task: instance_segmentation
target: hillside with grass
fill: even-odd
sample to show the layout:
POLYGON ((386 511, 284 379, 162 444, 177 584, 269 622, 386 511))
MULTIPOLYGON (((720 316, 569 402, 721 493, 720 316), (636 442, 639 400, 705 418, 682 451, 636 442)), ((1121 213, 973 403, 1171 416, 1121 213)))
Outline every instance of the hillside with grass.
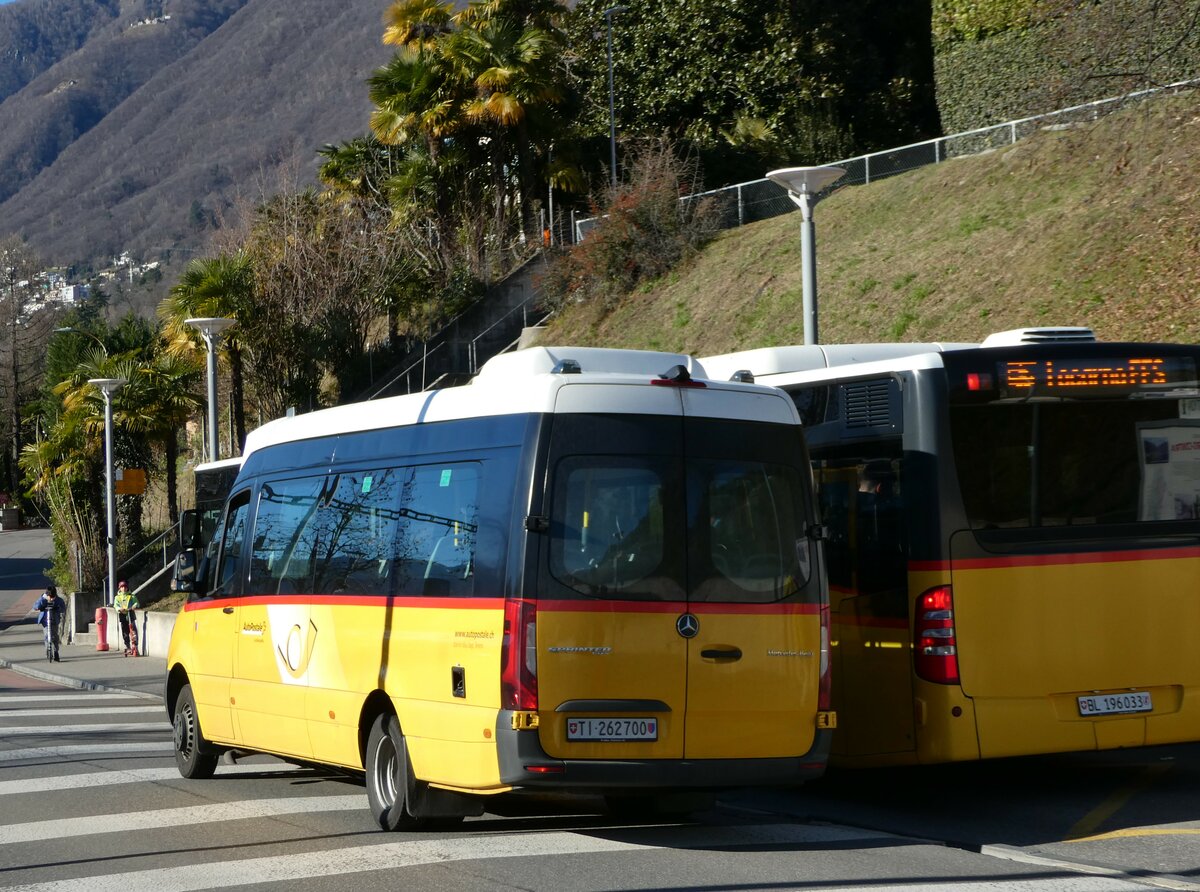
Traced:
MULTIPOLYGON (((1200 91, 1147 102, 1089 124, 1042 131, 1007 149, 946 162, 864 186, 843 187, 819 205, 816 214, 820 332, 822 343, 877 341, 976 341, 991 332, 1026 326, 1077 325, 1092 327, 1101 339, 1200 342, 1200 172, 1194 149, 1200 142, 1200 91)), ((569 303, 552 322, 539 342, 668 350, 703 354, 803 342, 798 214, 791 214, 720 234, 701 251, 664 276, 615 301, 569 303)))

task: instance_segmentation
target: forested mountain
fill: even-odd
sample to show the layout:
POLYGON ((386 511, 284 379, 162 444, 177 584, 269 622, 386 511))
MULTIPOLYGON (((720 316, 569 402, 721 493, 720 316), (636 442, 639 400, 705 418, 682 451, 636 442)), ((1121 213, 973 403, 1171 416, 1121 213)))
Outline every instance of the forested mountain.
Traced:
POLYGON ((220 214, 241 195, 256 199, 259 184, 269 191, 280 170, 299 165, 298 176, 311 176, 319 146, 361 133, 370 110, 364 79, 391 54, 380 42, 382 8, 379 0, 27 0, 0 8, 0 222, 0 233, 21 232, 42 256, 56 263, 91 264, 125 250, 148 258, 165 248, 200 245, 220 214))

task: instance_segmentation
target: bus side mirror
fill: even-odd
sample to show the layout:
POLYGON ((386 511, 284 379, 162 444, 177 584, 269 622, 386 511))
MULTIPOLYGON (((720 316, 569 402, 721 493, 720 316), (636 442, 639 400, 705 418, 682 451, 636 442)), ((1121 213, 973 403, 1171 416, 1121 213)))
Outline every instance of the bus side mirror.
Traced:
POLYGON ((180 513, 179 528, 179 541, 178 546, 181 551, 198 548, 200 547, 199 537, 200 533, 199 516, 195 509, 187 509, 180 513))

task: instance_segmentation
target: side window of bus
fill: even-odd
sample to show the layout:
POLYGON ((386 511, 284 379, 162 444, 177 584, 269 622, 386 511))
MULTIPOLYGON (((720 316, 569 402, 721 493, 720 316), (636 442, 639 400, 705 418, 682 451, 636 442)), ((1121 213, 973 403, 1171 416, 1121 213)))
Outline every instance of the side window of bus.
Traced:
POLYGON ((474 593, 475 557, 479 515, 480 465, 472 462, 434 464, 405 469, 394 484, 401 493, 395 539, 395 589, 399 594, 468 596, 474 593))
POLYGON ((315 521, 320 497, 325 485, 324 476, 295 480, 265 482, 260 487, 249 578, 249 594, 305 594, 313 592, 313 560, 317 545, 315 521))
POLYGON ((668 548, 665 518, 669 512, 668 473, 660 461, 612 456, 579 456, 561 460, 554 474, 550 554, 550 573, 558 581, 582 594, 637 596, 664 599, 682 597, 682 567, 666 559, 668 548))
POLYGON ((848 593, 872 594, 906 588, 907 556, 901 483, 901 460, 897 457, 858 457, 819 461, 816 475, 822 518, 831 531, 826 550, 830 583, 848 593))
POLYGON ((222 528, 219 557, 216 571, 212 577, 214 583, 210 590, 214 597, 241 595, 241 587, 238 583, 237 574, 245 539, 250 500, 250 491, 246 490, 231 497, 222 528))
POLYGON ((388 594, 399 511, 401 483, 409 474, 407 469, 377 469, 343 473, 329 480, 317 514, 313 592, 337 594, 388 594))

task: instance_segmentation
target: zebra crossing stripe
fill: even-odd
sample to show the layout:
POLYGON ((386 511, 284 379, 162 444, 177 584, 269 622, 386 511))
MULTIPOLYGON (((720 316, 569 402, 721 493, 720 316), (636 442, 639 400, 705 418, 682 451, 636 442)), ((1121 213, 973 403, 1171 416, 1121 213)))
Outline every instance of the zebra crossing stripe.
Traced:
POLYGON ((45 746, 8 750, 0 750, 0 764, 32 760, 44 761, 59 760, 80 756, 117 756, 136 753, 169 755, 173 753, 173 744, 169 739, 159 742, 109 742, 97 741, 92 743, 45 746))
POLYGON ((143 699, 136 695, 116 693, 90 692, 92 693, 48 692, 44 694, 32 695, 25 694, 19 695, 0 695, 0 707, 15 703, 34 703, 42 705, 63 701, 82 700, 93 702, 113 700, 143 699))
POLYGON ((165 708, 161 705, 155 706, 134 706, 49 709, 24 709, 0 710, 0 719, 19 718, 77 716, 90 715, 145 714, 154 713, 160 716, 165 715, 165 708))
POLYGON ((0 826, 0 845, 28 842, 33 839, 54 838, 57 844, 73 837, 147 830, 160 830, 166 828, 304 813, 361 810, 368 808, 365 792, 355 795, 296 797, 238 801, 168 809, 148 810, 119 814, 105 814, 99 821, 96 817, 66 818, 0 826))
MULTIPOLYGON (((182 780, 176 767, 119 769, 110 771, 31 778, 9 781, 0 781, 0 796, 87 789, 99 786, 122 785, 133 783, 182 780)), ((218 766, 215 779, 242 774, 259 774, 268 775, 297 773, 303 769, 285 763, 262 762, 218 766)))
POLYGON ((133 723, 105 723, 68 725, 60 724, 52 724, 33 726, 0 727, 0 738, 17 736, 79 734, 102 732, 109 733, 129 733, 169 730, 172 724, 164 720, 157 722, 133 723))
POLYGON ((668 827, 651 842, 634 842, 605 838, 597 834, 556 831, 484 834, 446 839, 389 842, 331 850, 131 872, 10 887, 5 892, 189 892, 419 866, 459 861, 657 850, 664 847, 691 848, 837 842, 886 838, 888 834, 827 826, 782 824, 735 827, 668 827))

